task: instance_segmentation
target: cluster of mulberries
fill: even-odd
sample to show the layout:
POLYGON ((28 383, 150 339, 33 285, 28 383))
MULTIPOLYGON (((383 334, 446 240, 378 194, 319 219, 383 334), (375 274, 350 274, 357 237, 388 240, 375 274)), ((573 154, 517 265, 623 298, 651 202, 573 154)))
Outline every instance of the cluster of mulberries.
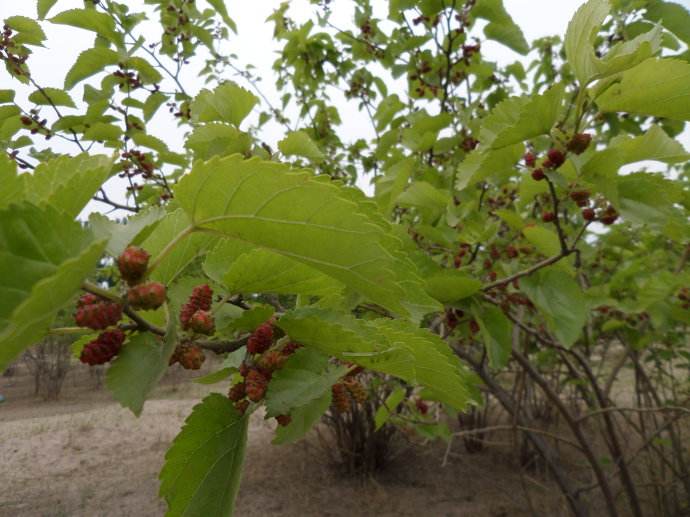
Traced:
POLYGON ((191 343, 186 343, 186 342, 177 346, 170 360, 169 364, 172 365, 178 362, 184 369, 196 370, 200 369, 205 359, 205 355, 200 347, 191 343))
POLYGON ((121 330, 117 329, 116 330, 108 331, 102 333, 94 340, 85 345, 80 356, 80 361, 86 364, 93 365, 98 365, 103 364, 109 361, 118 354, 125 340, 125 335, 121 330))
MULTIPOLYGON (((243 380, 233 385, 228 392, 228 398, 233 401, 236 409, 243 415, 246 411, 250 402, 258 403, 264 398, 270 381, 274 372, 282 368, 287 360, 301 345, 293 342, 288 343, 281 348, 271 349, 273 338, 272 323, 266 322, 257 328, 250 337, 248 343, 248 349, 252 355, 261 353, 258 357, 249 357, 239 366, 239 372, 243 380)), ((290 415, 280 415, 275 417, 281 427, 289 424, 291 420, 290 415)))
POLYGON ((211 335, 215 332, 215 324, 213 314, 210 312, 212 301, 213 290, 206 284, 195 286, 187 302, 182 307, 180 311, 180 319, 181 325, 184 330, 190 330, 198 334, 211 335))
POLYGON ((96 330, 101 330, 116 324, 122 317, 122 308, 120 304, 103 299, 93 294, 88 293, 81 296, 77 303, 77 307, 74 316, 75 321, 79 326, 86 327, 96 330))

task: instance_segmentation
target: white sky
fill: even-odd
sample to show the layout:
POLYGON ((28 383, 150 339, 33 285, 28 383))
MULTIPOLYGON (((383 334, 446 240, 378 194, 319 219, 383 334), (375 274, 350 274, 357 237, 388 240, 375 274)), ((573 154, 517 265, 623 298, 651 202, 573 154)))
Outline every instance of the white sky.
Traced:
MULTIPOLYGON (((238 55, 240 64, 252 63, 256 68, 255 73, 265 78, 260 86, 265 94, 277 105, 278 96, 271 84, 271 66, 279 45, 272 38, 273 25, 264 21, 280 4, 281 0, 227 0, 228 11, 237 24, 239 34, 231 37, 226 49, 238 55)), ((47 48, 36 49, 29 62, 34 77, 41 86, 62 87, 64 77, 80 51, 90 48, 94 36, 90 32, 44 22, 42 25, 47 36, 47 48)), ((547 35, 564 34, 569 20, 584 0, 504 0, 505 7, 530 41, 547 35)), ((172 149, 181 149, 183 134, 167 116, 163 105, 149 132, 164 139, 172 149)), ((347 138, 356 138, 371 130, 368 118, 352 109, 342 110, 343 125, 340 132, 347 138)), ((36 2, 29 0, 0 0, 0 20, 16 14, 36 18, 36 2)), ((482 46, 483 55, 488 59, 504 63, 512 62, 520 56, 505 47, 490 41, 483 41, 482 46)), ((335 1, 331 3, 333 10, 333 23, 344 27, 349 25, 351 11, 346 2, 335 1)), ((305 0, 291 1, 290 14, 298 22, 303 22, 315 8, 305 0)), ((0 73, 0 88, 17 88, 21 91, 16 99, 25 106, 30 105, 24 100, 31 91, 10 78, 4 71, 0 73)), ((191 69, 181 80, 189 93, 193 94, 204 86, 191 69)), ((59 0, 50 12, 49 17, 63 10, 82 7, 84 0, 59 0)), ((269 125, 262 135, 272 146, 281 136, 283 128, 269 125)), ((75 153, 79 151, 66 142, 57 144, 53 139, 52 144, 62 152, 75 153)), ((123 202, 121 186, 113 185, 108 190, 113 198, 123 202)), ((388 1, 374 1, 377 15, 384 16, 388 1)), ((83 82, 71 92, 75 102, 81 99, 83 82)), ((135 10, 143 8, 143 0, 126 2, 135 10)), ((103 208, 101 203, 91 203, 86 212, 103 208)), ((368 180, 357 182, 368 192, 368 180)), ((675 0, 689 8, 690 0, 675 0)), ((160 28, 149 26, 157 34, 160 28)), ((234 79, 245 87, 241 79, 234 79)))

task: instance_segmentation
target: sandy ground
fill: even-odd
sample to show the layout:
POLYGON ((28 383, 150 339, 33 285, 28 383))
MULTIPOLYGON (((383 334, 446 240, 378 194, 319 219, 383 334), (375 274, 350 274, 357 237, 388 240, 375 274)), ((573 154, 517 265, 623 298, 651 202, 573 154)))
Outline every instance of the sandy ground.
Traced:
MULTIPOLYGON (((8 401, 0 406, 0 516, 156 516, 164 514, 165 506, 157 497, 159 472, 165 452, 191 408, 209 388, 182 382, 174 393, 169 385, 159 389, 139 419, 112 401, 105 390, 94 390, 87 380, 72 381, 58 402, 44 402, 22 393, 19 387, 24 381, 0 378, 0 391, 8 396, 8 401)), ((343 477, 329 462, 314 433, 301 442, 290 446, 271 445, 272 425, 256 414, 251 424, 245 469, 236 510, 237 516, 490 516, 494 517, 530 515, 524 495, 524 487, 528 488, 539 515, 566 515, 558 492, 552 484, 534 474, 522 479, 511 455, 498 447, 470 456, 459 442, 454 445, 447 466, 441 467, 446 448, 442 442, 425 447, 408 444, 398 450, 398 455, 388 468, 372 479, 356 480, 343 477)))

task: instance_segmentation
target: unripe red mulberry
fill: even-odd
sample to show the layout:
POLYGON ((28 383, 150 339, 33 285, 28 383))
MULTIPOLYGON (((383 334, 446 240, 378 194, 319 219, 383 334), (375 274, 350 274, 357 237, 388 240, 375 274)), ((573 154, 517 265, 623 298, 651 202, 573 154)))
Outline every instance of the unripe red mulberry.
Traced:
POLYGON ((183 329, 187 331, 190 327, 190 321, 193 315, 199 310, 208 311, 211 309, 213 290, 206 284, 202 284, 193 288, 192 292, 187 302, 182 307, 180 311, 180 321, 183 329))
POLYGON ((263 353, 265 351, 271 346, 273 337, 273 328, 271 322, 265 322, 255 329, 249 338, 247 344, 247 351, 251 354, 263 353))
POLYGON ((121 276, 128 284, 132 285, 137 283, 142 280, 147 270, 150 254, 141 248, 136 246, 128 246, 118 258, 118 266, 121 276))
POLYGON ((74 314, 74 319, 78 326, 87 327, 96 330, 101 330, 116 324, 122 318, 122 306, 117 303, 102 299, 92 294, 88 293, 80 297, 77 303, 77 308, 74 314))
POLYGON ((246 394, 245 389, 246 387, 244 381, 236 384, 231 387, 228 393, 228 398, 232 401, 236 402, 244 398, 246 394))
POLYGON ((367 400, 368 396, 366 389, 359 381, 354 378, 345 378, 343 382, 352 397, 357 403, 362 404, 367 400))
POLYGON ((178 361, 182 367, 186 369, 196 370, 200 369, 205 360, 205 356, 201 348, 196 345, 188 343, 183 343, 178 345, 169 363, 173 364, 178 361))
POLYGON ((212 335, 215 331, 215 324, 213 315, 209 312, 204 310, 197 310, 191 317, 189 321, 189 329, 199 334, 208 335, 212 335))
POLYGON ((166 294, 166 287, 162 284, 158 282, 149 282, 132 287, 128 290, 127 297, 128 304, 134 309, 141 310, 152 310, 158 308, 165 302, 166 294))
POLYGON ((291 423, 292 419, 290 415, 279 415, 275 417, 275 418, 277 422, 280 426, 285 427, 289 425, 291 423))
POLYGON ((584 152, 589 146, 593 137, 589 134, 585 133, 579 133, 574 135, 570 141, 567 146, 568 150, 578 155, 584 152))
POLYGON ((542 213, 542 218, 543 222, 553 222, 556 218, 556 216, 554 212, 547 211, 542 213))
POLYGON ((341 383, 337 383, 332 386, 332 398, 333 404, 337 412, 341 413, 345 413, 350 412, 351 406, 350 396, 347 389, 345 385, 341 383))
POLYGON ((478 323, 475 319, 471 319, 469 323, 469 327, 470 331, 474 334, 478 333, 480 331, 480 327, 478 323))
POLYGON ((257 402, 264 398, 268 384, 268 379, 258 369, 250 369, 245 379, 247 398, 253 402, 257 402))
POLYGON ((80 356, 80 361, 90 365, 96 365, 103 364, 109 361, 118 354, 125 339, 125 334, 121 330, 117 329, 116 330, 103 332, 94 340, 85 345, 80 356))
POLYGON ((257 361, 257 363, 261 368, 271 372, 281 368, 288 358, 282 351, 274 350, 268 350, 261 355, 257 361))
POLYGON ((244 361, 240 366, 238 370, 241 376, 246 378, 246 377, 249 372, 250 368, 244 361))
POLYGON ((561 166, 565 161, 565 154, 561 151, 557 149, 553 148, 548 151, 547 156, 547 160, 544 165, 544 166, 555 169, 561 166))

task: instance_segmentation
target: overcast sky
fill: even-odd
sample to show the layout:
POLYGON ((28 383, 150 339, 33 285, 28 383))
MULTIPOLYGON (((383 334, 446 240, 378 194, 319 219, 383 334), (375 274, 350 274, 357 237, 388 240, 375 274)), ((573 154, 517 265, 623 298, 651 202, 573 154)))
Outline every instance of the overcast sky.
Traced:
MULTIPOLYGON (((239 63, 250 63, 257 67, 257 73, 263 76, 262 88, 269 98, 278 99, 272 84, 271 67, 278 45, 272 38, 273 25, 264 21, 280 4, 280 0, 228 0, 226 3, 231 16, 237 23, 239 34, 232 36, 227 48, 239 56, 239 63)), ((47 49, 37 49, 29 62, 34 78, 43 86, 62 87, 63 79, 79 52, 90 47, 93 41, 93 34, 87 31, 56 25, 47 22, 42 24, 47 35, 47 49)), ((564 34, 569 20, 584 0, 504 0, 505 7, 523 31, 529 41, 548 35, 564 34)), ((157 136, 162 136, 171 147, 180 146, 183 140, 182 134, 167 117, 157 116, 150 131, 157 136)), ((19 14, 36 18, 35 0, 0 0, 0 19, 19 14)), ((363 128, 369 131, 369 124, 364 115, 349 109, 344 118, 343 134, 353 137, 362 135, 363 128)), ((482 44, 483 55, 488 59, 505 64, 521 57, 505 47, 489 41, 482 44)), ((349 2, 333 1, 333 21, 336 25, 347 26, 352 13, 349 2)), ((290 10, 291 16, 298 22, 303 22, 315 9, 305 0, 292 0, 290 10)), ((71 8, 83 7, 83 0, 58 0, 49 15, 71 8)), ((188 92, 195 92, 204 86, 193 72, 185 75, 183 83, 188 92)), ((279 138, 281 130, 274 126, 261 136, 273 144, 279 138)), ((0 82, 0 88, 20 88, 19 84, 3 73, 0 82)), ((374 0, 376 15, 384 17, 388 2, 374 0)), ((75 101, 81 98, 83 83, 71 92, 75 101)), ((143 0, 127 1, 134 11, 143 6, 143 0)), ((16 100, 23 101, 31 90, 25 88, 16 100)), ((675 0, 689 8, 690 0, 675 0)), ((66 147, 60 151, 74 153, 78 150, 66 147)), ((122 188, 112 188, 113 197, 123 199, 114 194, 122 188)), ((360 186, 369 191, 366 182, 359 182, 360 186)), ((95 204, 89 209, 97 209, 99 204, 95 204)), ((151 30, 160 30, 151 24, 151 30)))

